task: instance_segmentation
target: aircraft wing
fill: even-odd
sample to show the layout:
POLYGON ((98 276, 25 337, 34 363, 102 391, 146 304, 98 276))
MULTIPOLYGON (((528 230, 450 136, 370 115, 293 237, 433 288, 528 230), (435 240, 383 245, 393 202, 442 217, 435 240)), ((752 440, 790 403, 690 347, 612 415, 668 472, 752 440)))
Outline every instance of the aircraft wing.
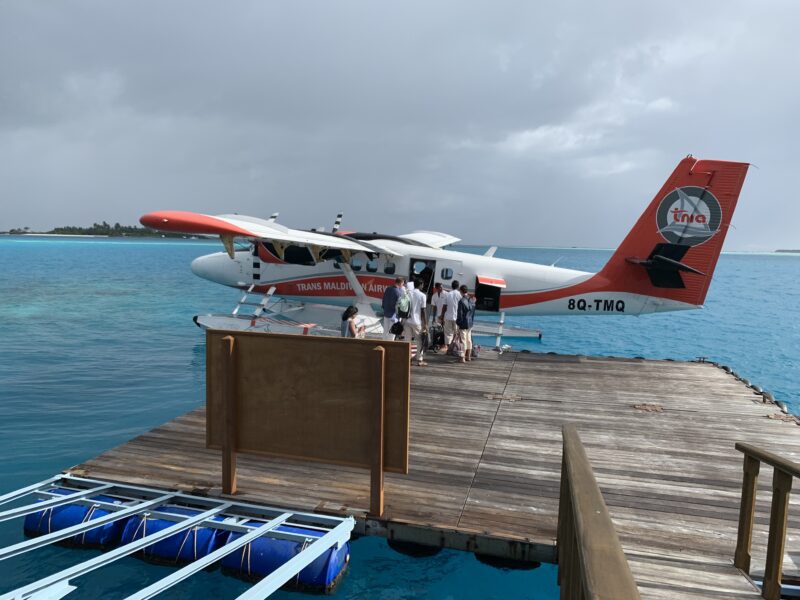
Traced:
POLYGON ((460 239, 445 233, 430 231, 415 231, 411 233, 401 235, 398 237, 415 241, 434 248, 441 248, 461 241, 460 239))
POLYGON ((223 215, 213 216, 197 213, 181 211, 159 211, 144 215, 140 220, 143 225, 157 230, 191 234, 211 234, 220 235, 224 240, 241 237, 284 244, 293 244, 322 249, 333 249, 348 250, 352 252, 376 252, 388 253, 385 249, 376 247, 369 243, 353 240, 341 235, 290 229, 273 221, 240 215, 223 215))

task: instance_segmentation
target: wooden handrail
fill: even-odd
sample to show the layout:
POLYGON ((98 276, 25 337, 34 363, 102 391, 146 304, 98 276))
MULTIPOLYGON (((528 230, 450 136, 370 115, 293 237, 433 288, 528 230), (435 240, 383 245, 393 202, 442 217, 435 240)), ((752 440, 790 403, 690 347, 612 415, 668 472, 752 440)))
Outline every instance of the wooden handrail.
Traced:
POLYGON ((762 590, 762 597, 768 600, 780 600, 782 567, 786 539, 789 498, 794 477, 800 477, 800 464, 746 443, 737 443, 734 448, 744 454, 742 494, 738 527, 737 544, 734 557, 734 565, 746 573, 750 572, 752 536, 755 508, 757 481, 761 461, 773 467, 773 496, 770 515, 766 562, 762 590))
POLYGON ((746 443, 735 443, 735 449, 743 453, 784 472, 795 477, 800 477, 800 464, 770 452, 746 443))
POLYGON ((588 459, 575 426, 565 424, 562 429, 563 441, 562 466, 557 541, 559 571, 558 576, 562 599, 633 600, 640 598, 638 590, 588 459))

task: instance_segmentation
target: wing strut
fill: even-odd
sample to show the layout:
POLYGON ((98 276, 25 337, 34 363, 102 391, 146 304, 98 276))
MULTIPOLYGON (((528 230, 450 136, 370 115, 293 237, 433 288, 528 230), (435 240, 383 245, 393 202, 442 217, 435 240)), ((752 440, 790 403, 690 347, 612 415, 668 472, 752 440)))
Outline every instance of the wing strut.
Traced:
POLYGON ((340 265, 345 277, 353 290, 356 296, 358 304, 370 304, 370 300, 356 276, 350 264, 346 262, 342 262, 340 265))

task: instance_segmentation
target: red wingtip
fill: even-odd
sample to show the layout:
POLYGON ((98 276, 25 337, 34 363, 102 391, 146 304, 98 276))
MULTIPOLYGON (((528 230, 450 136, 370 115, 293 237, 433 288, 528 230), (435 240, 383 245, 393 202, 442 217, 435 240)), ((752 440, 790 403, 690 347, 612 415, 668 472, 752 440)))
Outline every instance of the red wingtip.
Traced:
POLYGON ((140 224, 157 230, 193 234, 214 234, 221 235, 225 234, 248 237, 257 237, 251 232, 219 218, 202 214, 184 211, 158 211, 143 215, 140 219, 140 224))

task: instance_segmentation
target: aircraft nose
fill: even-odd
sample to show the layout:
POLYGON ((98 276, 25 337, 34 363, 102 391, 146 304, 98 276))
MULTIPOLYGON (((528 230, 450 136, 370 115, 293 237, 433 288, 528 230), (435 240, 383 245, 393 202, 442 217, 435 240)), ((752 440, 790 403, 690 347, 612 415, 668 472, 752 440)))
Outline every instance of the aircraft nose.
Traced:
POLYGON ((194 274, 200 277, 219 284, 237 287, 245 285, 241 263, 237 260, 233 260, 225 253, 213 253, 215 254, 205 255, 194 259, 191 264, 191 269, 194 274))

